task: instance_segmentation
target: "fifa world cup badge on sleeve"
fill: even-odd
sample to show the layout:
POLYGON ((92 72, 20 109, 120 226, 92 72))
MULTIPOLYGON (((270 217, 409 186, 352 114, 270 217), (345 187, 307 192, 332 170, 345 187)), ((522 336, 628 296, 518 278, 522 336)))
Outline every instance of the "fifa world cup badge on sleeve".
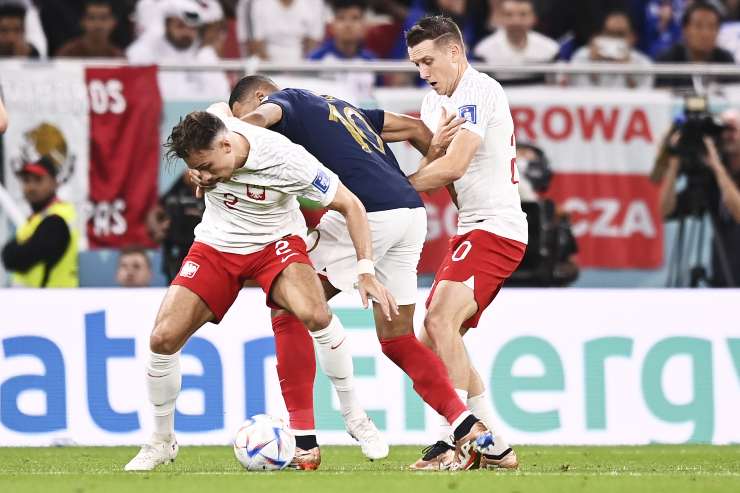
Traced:
POLYGON ((327 174, 323 170, 319 169, 317 174, 315 178, 311 184, 323 193, 327 193, 329 189, 330 185, 330 180, 327 174))
POLYGON ((458 113, 460 117, 466 120, 471 123, 476 124, 477 122, 477 116, 476 105, 466 105, 459 108, 458 113))

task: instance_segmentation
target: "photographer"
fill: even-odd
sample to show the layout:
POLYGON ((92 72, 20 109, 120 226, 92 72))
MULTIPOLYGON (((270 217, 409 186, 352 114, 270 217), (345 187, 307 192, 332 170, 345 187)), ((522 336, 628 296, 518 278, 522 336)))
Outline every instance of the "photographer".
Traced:
POLYGON ((548 158, 539 147, 525 143, 517 143, 516 152, 517 167, 520 172, 519 181, 519 191, 522 201, 522 209, 527 215, 529 234, 528 248, 520 265, 506 283, 511 286, 549 286, 560 287, 569 285, 578 278, 579 269, 573 258, 578 249, 571 227, 568 215, 559 209, 552 200, 544 197, 553 177, 548 158))
POLYGON ((727 110, 720 118, 722 126, 716 140, 706 135, 702 136, 703 152, 694 158, 683 143, 687 138, 688 129, 675 130, 668 135, 664 141, 652 175, 653 180, 660 183, 660 206, 663 217, 667 220, 683 220, 688 217, 703 218, 705 212, 709 214, 715 229, 712 250, 711 264, 713 276, 708 283, 715 287, 739 286, 740 277, 740 218, 740 114, 735 110, 727 110), (686 174, 686 187, 679 192, 676 187, 679 177, 686 174))
POLYGON ((189 178, 189 174, 185 172, 159 200, 158 205, 148 214, 147 223, 150 235, 154 241, 162 244, 162 271, 169 283, 177 275, 183 260, 194 240, 194 228, 201 220, 205 208, 204 199, 196 197, 193 186, 189 178))

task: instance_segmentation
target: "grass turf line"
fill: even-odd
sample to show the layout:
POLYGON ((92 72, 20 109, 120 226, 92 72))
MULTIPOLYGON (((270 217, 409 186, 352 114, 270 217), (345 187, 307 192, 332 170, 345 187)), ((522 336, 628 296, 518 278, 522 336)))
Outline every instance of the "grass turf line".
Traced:
POLYGON ((404 469, 419 456, 419 447, 391 447, 391 454, 387 460, 372 462, 365 460, 358 447, 322 447, 322 468, 316 472, 285 471, 269 473, 251 473, 244 471, 234 458, 230 447, 183 447, 176 462, 150 473, 124 473, 121 468, 138 450, 133 447, 6 448, 0 448, 0 492, 120 492, 175 491, 179 493, 243 491, 250 487, 256 492, 269 491, 277 493, 307 492, 394 493, 420 493, 436 491, 484 491, 528 493, 567 491, 630 493, 637 491, 678 493, 689 492, 740 492, 740 446, 672 445, 652 445, 637 447, 558 447, 526 446, 516 447, 522 465, 519 471, 472 471, 452 473, 411 472, 404 469))

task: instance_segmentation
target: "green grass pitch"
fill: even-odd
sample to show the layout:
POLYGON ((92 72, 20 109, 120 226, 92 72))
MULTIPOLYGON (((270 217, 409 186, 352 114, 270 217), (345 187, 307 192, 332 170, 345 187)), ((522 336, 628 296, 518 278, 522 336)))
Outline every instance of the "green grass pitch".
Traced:
POLYGON ((686 492, 740 492, 740 446, 668 445, 653 445, 637 447, 559 447, 525 446, 517 447, 521 464, 520 471, 409 472, 404 467, 418 457, 419 447, 392 447, 390 457, 383 461, 369 462, 362 457, 358 447, 322 447, 322 468, 316 472, 285 471, 264 473, 246 473, 236 461, 230 447, 183 447, 176 462, 150 473, 124 473, 121 468, 138 450, 132 447, 0 448, 0 492, 136 492, 218 493, 232 491, 255 493, 322 492, 374 493, 481 492, 535 493, 560 491, 630 493, 638 491, 681 493, 686 492))

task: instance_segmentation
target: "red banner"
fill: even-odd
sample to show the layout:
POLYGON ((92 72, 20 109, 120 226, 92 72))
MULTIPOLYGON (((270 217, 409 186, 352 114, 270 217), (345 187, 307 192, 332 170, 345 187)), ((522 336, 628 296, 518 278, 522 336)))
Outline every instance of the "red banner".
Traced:
POLYGON ((156 67, 132 67, 128 68, 88 68, 85 73, 90 105, 90 188, 89 197, 92 207, 87 227, 90 247, 120 247, 128 245, 153 246, 146 229, 146 215, 157 201, 157 184, 160 155, 159 127, 162 111, 162 103, 158 88, 156 67))
POLYGON ((579 266, 619 269, 630 268, 660 268, 663 261, 663 228, 658 206, 658 189, 646 176, 634 175, 579 174, 560 173, 555 175, 548 194, 552 199, 570 214, 573 231, 577 239, 580 252, 577 259, 579 266))

